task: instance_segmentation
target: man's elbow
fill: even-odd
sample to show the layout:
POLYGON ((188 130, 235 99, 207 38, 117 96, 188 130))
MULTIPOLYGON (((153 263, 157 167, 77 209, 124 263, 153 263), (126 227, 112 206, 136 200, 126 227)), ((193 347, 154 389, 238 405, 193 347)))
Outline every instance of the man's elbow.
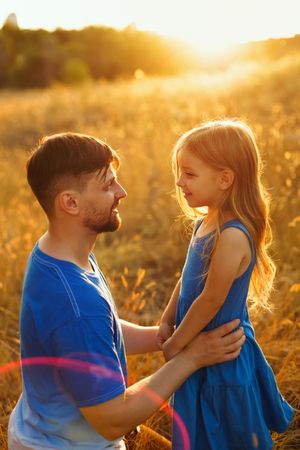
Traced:
POLYGON ((120 427, 116 425, 111 425, 113 424, 102 426, 100 427, 94 424, 91 424, 95 431, 107 440, 110 441, 114 441, 123 437, 123 436, 126 432, 120 427))
POLYGON ((124 394, 121 395, 107 402, 88 407, 80 408, 80 410, 86 420, 93 429, 107 440, 112 441, 122 438, 123 435, 129 431, 131 424, 129 423, 128 412, 124 408, 124 394))
POLYGON ((121 431, 118 427, 111 427, 108 429, 106 429, 102 431, 101 435, 106 439, 109 441, 114 441, 118 439, 121 439, 125 433, 122 429, 121 431))
POLYGON ((109 441, 113 441, 121 438, 131 429, 127 429, 125 424, 120 422, 116 417, 111 420, 103 420, 103 418, 91 417, 85 415, 85 419, 94 430, 103 437, 109 441))

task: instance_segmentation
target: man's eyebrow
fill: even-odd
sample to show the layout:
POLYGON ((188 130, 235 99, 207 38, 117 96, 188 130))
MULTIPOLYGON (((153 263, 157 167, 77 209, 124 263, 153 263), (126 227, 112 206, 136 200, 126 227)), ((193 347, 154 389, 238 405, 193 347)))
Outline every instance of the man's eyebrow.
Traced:
POLYGON ((111 176, 108 177, 110 178, 106 178, 103 183, 104 185, 105 186, 109 184, 117 178, 115 173, 112 173, 111 176))
POLYGON ((102 177, 103 179, 105 174, 106 177, 106 173, 105 173, 103 168, 99 169, 96 173, 96 178, 99 178, 101 181, 102 177))
MULTIPOLYGON (((100 181, 102 180, 105 184, 108 181, 106 177, 107 177, 108 170, 104 171, 103 167, 102 169, 99 169, 96 173, 96 179, 97 177, 100 181)), ((116 175, 113 171, 112 173, 112 177, 110 177, 109 182, 112 178, 116 178, 116 175)))

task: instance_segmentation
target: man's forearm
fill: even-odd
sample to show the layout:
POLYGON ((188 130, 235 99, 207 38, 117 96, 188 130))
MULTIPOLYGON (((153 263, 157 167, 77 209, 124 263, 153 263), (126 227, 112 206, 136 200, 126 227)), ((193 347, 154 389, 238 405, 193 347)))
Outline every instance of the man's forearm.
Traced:
POLYGON ((134 428, 148 418, 161 407, 172 394, 196 368, 195 364, 182 353, 181 353, 167 363, 152 375, 138 382, 126 389, 125 393, 99 406, 84 408, 80 409, 90 424, 101 434, 109 440, 113 440, 118 438, 134 428))
POLYGON ((154 374, 129 387, 126 391, 123 406, 123 415, 121 411, 122 422, 119 424, 120 436, 137 425, 143 422, 159 409, 191 374, 195 370, 186 358, 182 358, 182 363, 180 359, 182 355, 178 355, 175 359, 169 361, 154 374))
POLYGON ((153 326, 149 327, 141 326, 128 322, 124 320, 121 320, 122 329, 125 345, 126 353, 127 355, 134 354, 139 354, 143 353, 159 351, 160 349, 157 342, 156 338, 158 330, 158 326, 153 326))
POLYGON ((238 321, 236 320, 205 333, 201 333, 181 352, 151 376, 129 387, 124 393, 109 401, 89 407, 79 408, 90 425, 98 432, 108 439, 113 440, 121 436, 142 422, 156 411, 185 380, 190 375, 199 368, 209 365, 231 360, 238 356, 245 339, 242 328, 232 332, 238 325, 238 321))
POLYGON ((129 387, 122 398, 121 405, 119 399, 119 409, 120 415, 113 424, 113 428, 116 436, 120 436, 144 421, 154 413, 157 409, 161 407, 164 403, 194 371, 202 367, 224 361, 228 361, 237 357, 240 351, 242 344, 245 340, 242 329, 240 329, 230 334, 235 324, 238 325, 236 320, 209 332, 199 334, 196 339, 192 342, 182 351, 169 361, 151 376, 129 387))

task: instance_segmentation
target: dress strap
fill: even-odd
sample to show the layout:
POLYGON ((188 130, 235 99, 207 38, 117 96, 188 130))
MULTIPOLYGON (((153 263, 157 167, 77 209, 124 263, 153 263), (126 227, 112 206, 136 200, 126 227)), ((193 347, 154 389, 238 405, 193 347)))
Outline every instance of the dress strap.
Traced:
POLYGON ((193 238, 197 232, 197 231, 199 228, 203 220, 203 217, 202 219, 198 219, 195 223, 193 231, 193 238))

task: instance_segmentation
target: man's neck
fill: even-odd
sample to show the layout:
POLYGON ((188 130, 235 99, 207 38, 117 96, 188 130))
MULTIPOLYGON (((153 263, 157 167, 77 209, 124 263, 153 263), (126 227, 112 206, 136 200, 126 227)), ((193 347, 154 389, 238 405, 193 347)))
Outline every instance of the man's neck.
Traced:
POLYGON ((49 225, 49 229, 40 239, 38 244, 41 251, 54 258, 71 262, 77 265, 86 271, 90 271, 91 267, 89 261, 89 255, 93 248, 96 240, 97 235, 95 234, 80 232, 74 232, 74 230, 70 230, 49 225))

